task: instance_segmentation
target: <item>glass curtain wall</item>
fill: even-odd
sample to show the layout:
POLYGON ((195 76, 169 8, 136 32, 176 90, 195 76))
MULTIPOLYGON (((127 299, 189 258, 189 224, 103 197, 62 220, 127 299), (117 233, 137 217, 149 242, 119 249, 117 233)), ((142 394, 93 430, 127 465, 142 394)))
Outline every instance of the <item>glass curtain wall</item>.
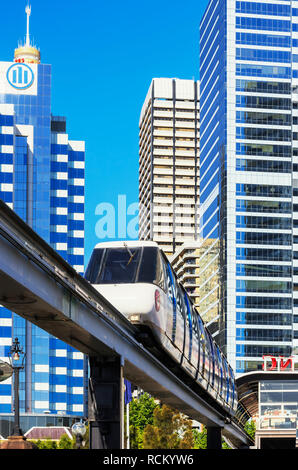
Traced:
POLYGON ((205 244, 217 239, 220 247, 219 253, 211 262, 219 274, 220 308, 217 316, 208 320, 214 336, 227 353, 229 360, 238 373, 261 368, 262 354, 275 354, 290 355, 295 347, 295 328, 293 324, 293 308, 298 300, 293 299, 293 285, 292 270, 296 257, 292 240, 293 230, 295 235, 295 206, 292 199, 296 194, 295 158, 298 154, 296 136, 297 93, 295 79, 297 75, 296 52, 298 37, 298 2, 283 0, 272 5, 267 1, 253 2, 224 0, 210 0, 202 20, 200 29, 201 133, 201 234, 205 244))

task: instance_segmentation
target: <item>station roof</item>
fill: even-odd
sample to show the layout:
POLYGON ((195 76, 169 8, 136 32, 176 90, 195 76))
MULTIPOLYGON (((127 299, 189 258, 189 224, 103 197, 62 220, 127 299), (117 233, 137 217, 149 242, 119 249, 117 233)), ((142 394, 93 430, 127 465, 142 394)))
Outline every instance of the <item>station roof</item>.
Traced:
POLYGON ((251 417, 255 416, 258 412, 258 386, 260 381, 279 381, 298 380, 298 371, 272 371, 272 372, 260 370, 243 374, 236 378, 236 382, 238 394, 238 410, 237 412, 239 420, 244 423, 251 417))

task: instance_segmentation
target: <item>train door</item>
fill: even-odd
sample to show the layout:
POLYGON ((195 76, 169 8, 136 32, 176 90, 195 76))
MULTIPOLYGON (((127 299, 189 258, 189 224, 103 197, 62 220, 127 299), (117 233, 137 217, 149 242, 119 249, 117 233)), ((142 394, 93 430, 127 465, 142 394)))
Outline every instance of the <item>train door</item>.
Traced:
POLYGON ((211 344, 213 360, 213 387, 216 394, 217 396, 219 393, 219 364, 218 360, 217 347, 213 340, 212 339, 211 334, 210 336, 211 344))
POLYGON ((229 387, 229 376, 228 365, 226 360, 224 356, 223 358, 223 362, 224 380, 224 399, 227 404, 229 404, 229 396, 230 392, 229 387))
POLYGON ((213 368, 211 351, 210 340, 209 336, 207 331, 205 329, 206 344, 206 348, 205 367, 205 377, 208 383, 208 386, 212 385, 211 384, 211 380, 213 368))
POLYGON ((176 323, 176 327, 175 344, 181 353, 181 358, 184 351, 184 346, 185 324, 185 309, 184 302, 183 293, 176 279, 175 280, 176 288, 177 308, 176 323))
MULTIPOLYGON (((188 317, 187 306, 185 300, 185 293, 184 289, 180 286, 179 289, 181 297, 181 309, 183 316, 184 325, 183 326, 183 346, 182 351, 184 359, 189 353, 189 341, 190 343, 189 326, 188 317)), ((183 360, 181 357, 181 364, 183 360)))
POLYGON ((198 316, 197 320, 198 318, 199 338, 199 374, 203 379, 205 378, 206 370, 206 344, 205 331, 203 323, 200 317, 198 316))
POLYGON ((231 367, 229 365, 229 375, 230 381, 229 379, 230 385, 231 394, 230 398, 231 406, 232 410, 234 408, 235 398, 235 379, 233 371, 231 367))
POLYGON ((184 319, 183 314, 181 308, 181 296, 178 290, 178 284, 169 262, 167 262, 165 267, 166 269, 167 291, 168 298, 167 307, 165 310, 166 317, 167 315, 166 329, 165 333, 170 340, 175 346, 178 350, 173 353, 180 362, 181 357, 178 359, 178 351, 181 356, 183 351, 184 329, 184 319))
POLYGON ((218 346, 216 344, 216 352, 218 360, 219 370, 219 393, 220 397, 223 397, 223 366, 221 353, 218 346))
POLYGON ((210 369, 209 382, 213 389, 214 387, 215 389, 215 357, 212 340, 209 332, 206 329, 206 333, 208 342, 210 358, 210 369))
POLYGON ((195 378, 196 370, 191 364, 191 358, 193 338, 192 319, 188 300, 187 295, 183 288, 180 286, 182 298, 182 303, 184 315, 184 323, 185 327, 184 330, 184 339, 183 358, 181 362, 182 368, 186 370, 190 374, 195 378))
POLYGON ((217 346, 213 341, 213 340, 210 334, 209 333, 212 358, 213 367, 212 380, 212 385, 217 396, 218 393, 219 395, 220 383, 220 376, 219 378, 220 370, 219 361, 218 359, 217 346))
POLYGON ((197 370, 199 362, 199 334, 198 319, 198 315, 193 306, 192 305, 191 310, 192 325, 193 335, 192 342, 191 357, 190 361, 193 366, 197 372, 197 370))
POLYGON ((191 308, 188 297, 186 293, 184 293, 184 298, 187 310, 186 323, 187 328, 186 329, 186 333, 185 352, 185 356, 190 363, 191 360, 192 348, 193 338, 192 317, 191 312, 191 308))
POLYGON ((220 374, 218 358, 216 347, 216 344, 213 342, 212 344, 214 356, 214 387, 217 395, 219 394, 220 380, 219 374, 220 374))
POLYGON ((166 266, 167 286, 167 290, 169 302, 170 309, 167 313, 167 321, 166 334, 173 342, 175 341, 176 331, 177 306, 176 292, 175 291, 174 277, 169 263, 167 263, 166 266))

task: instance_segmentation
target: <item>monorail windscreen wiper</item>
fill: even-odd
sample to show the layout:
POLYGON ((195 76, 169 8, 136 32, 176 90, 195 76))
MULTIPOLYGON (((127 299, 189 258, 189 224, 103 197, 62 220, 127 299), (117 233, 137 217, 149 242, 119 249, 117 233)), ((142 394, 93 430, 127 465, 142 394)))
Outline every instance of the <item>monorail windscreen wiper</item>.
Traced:
POLYGON ((125 242, 124 241, 124 245, 128 252, 130 256, 130 258, 126 265, 126 267, 128 266, 137 252, 137 249, 133 254, 131 251, 125 242))

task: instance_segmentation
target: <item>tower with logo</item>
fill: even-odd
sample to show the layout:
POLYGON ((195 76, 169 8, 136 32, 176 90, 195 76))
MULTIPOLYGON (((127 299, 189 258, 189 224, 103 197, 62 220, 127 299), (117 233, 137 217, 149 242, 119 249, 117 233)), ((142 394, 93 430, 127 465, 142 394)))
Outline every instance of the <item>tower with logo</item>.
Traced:
MULTIPOLYGON (((25 43, 15 49, 14 62, 0 62, 0 197, 81 274, 84 269, 84 179, 85 145, 83 141, 70 140, 66 128, 66 118, 51 115, 51 65, 40 64, 40 51, 30 42, 29 23, 31 8, 27 5, 27 31, 25 43)), ((51 423, 67 425, 74 415, 81 416, 85 414, 85 393, 87 389, 85 359, 81 353, 4 308, 0 307, 0 358, 6 361, 12 338, 18 337, 26 352, 26 367, 20 378, 20 407, 23 430, 34 425, 46 425, 49 419, 51 423)), ((11 384, 8 380, 0 384, 0 434, 6 436, 9 432, 9 423, 12 411, 11 384)))

